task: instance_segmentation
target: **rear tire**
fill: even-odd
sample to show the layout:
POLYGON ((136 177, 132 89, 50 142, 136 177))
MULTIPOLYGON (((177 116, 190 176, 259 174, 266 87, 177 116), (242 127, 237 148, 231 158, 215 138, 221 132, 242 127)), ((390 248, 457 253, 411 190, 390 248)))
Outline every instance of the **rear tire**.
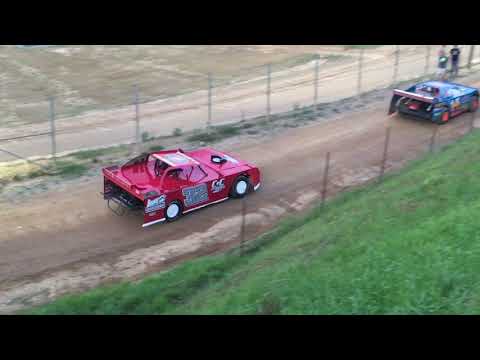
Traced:
POLYGON ((450 119, 450 113, 448 109, 446 109, 442 114, 440 119, 437 123, 440 125, 443 125, 448 123, 450 119))
POLYGON ((242 198, 249 192, 250 188, 251 188, 250 183, 248 178, 244 176, 239 176, 234 182, 231 188, 230 192, 230 196, 234 198, 242 198))
POLYGON ((178 220, 182 215, 182 206, 180 202, 176 200, 174 201, 173 201, 166 207, 165 212, 165 217, 167 222, 172 222, 178 220))

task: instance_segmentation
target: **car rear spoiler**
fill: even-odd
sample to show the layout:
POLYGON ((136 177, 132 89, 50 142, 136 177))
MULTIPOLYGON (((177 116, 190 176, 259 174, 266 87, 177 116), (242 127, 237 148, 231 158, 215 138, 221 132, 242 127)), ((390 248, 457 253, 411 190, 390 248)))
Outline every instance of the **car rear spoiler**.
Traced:
POLYGON ((434 97, 426 96, 401 90, 395 89, 394 91, 394 95, 399 95, 397 96, 405 97, 429 103, 433 103, 435 98, 434 97))
POLYGON ((430 103, 431 104, 435 102, 435 98, 434 97, 426 96, 406 91, 397 89, 394 89, 393 94, 394 94, 391 101, 389 110, 388 115, 390 115, 396 112, 397 110, 397 104, 400 98, 408 98, 418 100, 426 103, 430 103))
POLYGON ((112 167, 108 168, 104 168, 103 171, 104 179, 107 179, 133 196, 137 198, 143 202, 143 197, 138 190, 142 190, 142 188, 136 185, 131 183, 116 175, 112 170, 116 170, 120 167, 112 167))

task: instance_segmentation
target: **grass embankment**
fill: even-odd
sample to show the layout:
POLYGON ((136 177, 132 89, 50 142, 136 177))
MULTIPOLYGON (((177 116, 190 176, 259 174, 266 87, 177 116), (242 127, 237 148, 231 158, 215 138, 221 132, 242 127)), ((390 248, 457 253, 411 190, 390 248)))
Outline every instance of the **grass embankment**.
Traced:
POLYGON ((38 314, 85 314, 89 313, 106 314, 120 313, 137 314, 326 314, 471 314, 480 312, 480 181, 480 133, 474 133, 443 152, 412 164, 400 174, 387 176, 382 185, 370 186, 344 194, 329 203, 324 211, 316 209, 304 218, 293 218, 283 223, 247 254, 241 257, 237 253, 203 258, 187 262, 169 271, 151 276, 138 283, 127 283, 98 289, 79 295, 64 298, 30 312, 38 314))
POLYGON ((37 314, 113 314, 117 313, 140 314, 444 314, 452 313, 467 314, 480 313, 480 197, 480 133, 474 133, 443 152, 412 164, 400 174, 387 176, 383 184, 370 186, 344 194, 329 203, 324 211, 317 208, 304 218, 293 218, 284 222, 273 232, 265 236, 244 256, 232 253, 189 261, 169 271, 151 276, 138 283, 127 283, 101 288, 79 295, 64 298, 29 312, 37 314))

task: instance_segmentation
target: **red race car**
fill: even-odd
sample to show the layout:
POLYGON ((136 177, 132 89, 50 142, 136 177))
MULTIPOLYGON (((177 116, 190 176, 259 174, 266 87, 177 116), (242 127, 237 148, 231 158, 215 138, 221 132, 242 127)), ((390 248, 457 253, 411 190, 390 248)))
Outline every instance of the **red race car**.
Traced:
POLYGON ((124 213, 124 209, 135 210, 144 210, 144 227, 165 221, 174 221, 184 214, 211 204, 222 202, 230 198, 241 198, 251 191, 256 191, 260 186, 260 172, 257 167, 239 159, 210 148, 204 148, 195 151, 187 152, 180 149, 143 154, 131 160, 122 166, 114 166, 103 169, 104 181, 104 199, 108 201, 108 207, 118 214, 124 213), (119 205, 115 210, 111 205, 111 200, 119 205))

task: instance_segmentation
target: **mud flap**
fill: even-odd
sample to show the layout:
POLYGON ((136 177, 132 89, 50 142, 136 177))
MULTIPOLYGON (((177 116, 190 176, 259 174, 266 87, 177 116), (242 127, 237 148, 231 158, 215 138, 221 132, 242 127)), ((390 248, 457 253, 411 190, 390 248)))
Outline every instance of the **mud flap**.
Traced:
POLYGON ((166 196, 162 195, 155 198, 146 199, 144 202, 145 207, 144 208, 144 222, 142 226, 145 227, 158 223, 165 221, 165 216, 166 196))
POLYGON ((397 106, 399 99, 400 101, 401 96, 399 95, 394 95, 392 98, 389 109, 388 114, 389 115, 391 115, 397 112, 397 106))

